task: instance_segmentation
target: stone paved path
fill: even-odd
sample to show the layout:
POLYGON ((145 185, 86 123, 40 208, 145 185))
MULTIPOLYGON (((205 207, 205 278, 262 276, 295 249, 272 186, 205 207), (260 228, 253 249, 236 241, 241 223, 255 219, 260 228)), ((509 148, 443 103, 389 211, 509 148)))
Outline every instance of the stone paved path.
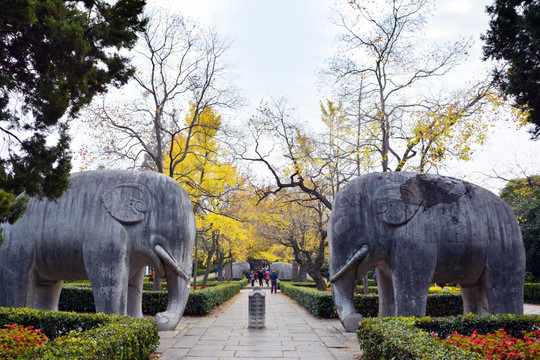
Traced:
MULTIPOLYGON (((346 333, 339 320, 317 319, 282 293, 272 294, 266 288, 266 327, 262 329, 248 329, 248 294, 251 289, 247 288, 205 317, 183 317, 175 331, 160 332, 160 345, 157 352, 162 353, 160 360, 193 359, 307 359, 311 360, 336 359, 360 359, 361 351, 355 333, 346 333)), ((540 305, 524 304, 524 314, 540 314, 540 305)))
POLYGON ((248 294, 251 289, 247 288, 205 317, 183 317, 176 331, 160 332, 161 341, 158 351, 163 354, 160 360, 185 359, 261 359, 358 359, 361 353, 359 345, 354 333, 346 333, 339 320, 317 319, 282 293, 272 294, 266 289, 266 327, 262 329, 248 329, 248 294))

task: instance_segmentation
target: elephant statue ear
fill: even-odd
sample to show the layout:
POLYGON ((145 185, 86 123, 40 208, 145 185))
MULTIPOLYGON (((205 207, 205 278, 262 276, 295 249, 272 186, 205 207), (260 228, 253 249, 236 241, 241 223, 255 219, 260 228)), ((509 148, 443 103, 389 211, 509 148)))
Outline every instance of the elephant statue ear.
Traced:
POLYGON ((379 188, 374 195, 373 202, 374 211, 379 220, 389 225, 402 225, 406 223, 415 215, 419 208, 419 205, 404 202, 402 196, 402 192, 408 190, 400 188, 400 184, 387 185, 379 188))
POLYGON ((102 196, 102 200, 106 209, 111 215, 115 219, 123 223, 130 224, 134 224, 142 221, 146 213, 150 210, 152 203, 152 199, 150 193, 146 187, 140 184, 128 183, 109 188, 102 196))

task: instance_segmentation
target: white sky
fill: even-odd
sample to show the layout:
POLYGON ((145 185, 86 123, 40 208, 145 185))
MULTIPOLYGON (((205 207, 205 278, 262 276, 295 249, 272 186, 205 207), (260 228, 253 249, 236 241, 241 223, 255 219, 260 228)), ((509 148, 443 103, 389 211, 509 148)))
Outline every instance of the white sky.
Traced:
MULTIPOLYGON (((216 27, 220 34, 228 36, 232 41, 229 58, 236 74, 236 84, 251 104, 237 115, 246 119, 253 114, 261 100, 284 96, 290 99, 290 104, 297 109, 298 118, 307 121, 320 119, 319 102, 324 100, 325 96, 319 93, 316 86, 318 69, 324 68, 325 60, 333 54, 334 26, 329 22, 330 9, 334 0, 175 0, 167 3, 184 16, 195 18, 201 22, 216 27)), ((505 173, 511 167, 515 173, 514 177, 520 175, 514 166, 517 162, 529 173, 540 173, 540 166, 534 155, 540 153, 540 141, 532 142, 525 130, 517 131, 512 123, 498 126, 488 142, 469 164, 460 164, 444 175, 465 177, 469 180, 497 192, 504 183, 487 181, 481 173, 490 173, 493 166, 499 173, 505 173)), ((482 74, 489 66, 481 61, 482 53, 480 35, 487 30, 488 22, 485 6, 494 0, 437 0, 430 27, 425 34, 431 40, 445 42, 471 36, 475 42, 469 61, 456 72, 455 82, 470 80, 476 74, 482 74)))

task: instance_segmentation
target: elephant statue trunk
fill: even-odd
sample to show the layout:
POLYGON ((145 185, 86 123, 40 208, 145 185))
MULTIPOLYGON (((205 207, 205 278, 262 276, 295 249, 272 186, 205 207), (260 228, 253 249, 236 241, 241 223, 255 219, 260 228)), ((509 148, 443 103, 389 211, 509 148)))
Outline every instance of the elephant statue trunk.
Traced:
POLYGON ((190 279, 177 274, 174 270, 167 266, 165 266, 165 273, 167 281, 168 293, 168 302, 166 311, 157 313, 154 318, 158 324, 161 331, 173 330, 175 329, 183 314, 189 295, 190 279))
MULTIPOLYGON (((190 276, 183 270, 181 268, 178 264, 161 245, 158 244, 154 246, 154 249, 156 253, 163 262, 179 276, 189 282, 190 280, 190 276)), ((164 274, 161 274, 160 277, 164 278, 164 274)))
POLYGON ((330 281, 331 283, 335 282, 342 276, 346 273, 350 271, 352 267, 357 265, 365 258, 368 253, 370 248, 368 244, 363 244, 360 248, 345 264, 343 267, 342 267, 335 273, 331 276, 330 281))
POLYGON ((155 314, 155 319, 158 324, 161 331, 174 330, 181 318, 188 300, 189 294, 189 289, 191 280, 189 275, 177 264, 171 256, 161 245, 157 244, 154 249, 164 265, 163 272, 160 276, 167 279, 168 295, 168 302, 166 311, 155 314))

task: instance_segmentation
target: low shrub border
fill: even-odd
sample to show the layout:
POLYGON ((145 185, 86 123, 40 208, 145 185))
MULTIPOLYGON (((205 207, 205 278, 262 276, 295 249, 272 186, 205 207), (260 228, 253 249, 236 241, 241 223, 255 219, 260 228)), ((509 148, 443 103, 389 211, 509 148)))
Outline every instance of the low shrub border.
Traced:
POLYGON ((384 318, 370 318, 362 319, 359 323, 357 335, 365 357, 371 359, 423 359, 428 360, 451 359, 461 360, 470 359, 484 359, 480 355, 472 353, 467 349, 454 349, 449 345, 432 336, 432 334, 437 336, 441 339, 448 337, 453 330, 463 335, 471 335, 475 329, 479 334, 493 333, 499 329, 505 329, 507 333, 515 337, 521 337, 523 331, 533 331, 540 326, 540 315, 514 315, 504 314, 502 315, 470 315, 439 318, 392 317, 384 318))
POLYGON ((536 304, 540 304, 540 283, 525 283, 524 286, 524 301, 530 303, 536 304))
MULTIPOLYGON (((313 315, 325 318, 337 318, 331 293, 307 288, 304 286, 295 286, 294 283, 279 282, 282 293, 290 297, 300 305, 304 307, 313 315)), ((463 310, 462 300, 460 294, 450 293, 445 294, 429 294, 426 311, 427 316, 448 316, 462 314, 463 310)), ((377 295, 368 295, 356 294, 354 298, 356 310, 365 317, 375 317, 378 315, 379 303, 377 295)))
MULTIPOLYGON (((199 316, 208 314, 214 307, 219 305, 239 292, 241 288, 247 285, 247 279, 235 282, 225 283, 200 290, 194 290, 190 292, 184 315, 199 316)), ((60 298, 59 307, 59 311, 91 312, 95 312, 95 307, 92 289, 86 285, 70 284, 63 287, 60 298)), ((168 299, 168 295, 166 291, 143 291, 142 307, 144 314, 153 315, 166 310, 168 299)))
POLYGON ((324 318, 334 318, 337 316, 335 312, 332 296, 330 292, 320 291, 302 286, 295 286, 294 283, 278 281, 282 293, 288 296, 300 305, 307 309, 311 313, 316 316, 324 318))
POLYGON ((228 300, 240 292, 242 286, 241 282, 232 282, 230 283, 206 288, 201 290, 191 291, 188 300, 184 313, 184 315, 198 316, 202 316, 210 313, 212 309, 228 300))
POLYGON ((156 351, 159 343, 158 324, 150 318, 136 319, 124 316, 97 314, 80 314, 29 309, 25 308, 0 308, 0 328, 7 324, 15 323, 25 326, 33 326, 43 332, 50 340, 39 349, 39 356, 26 353, 24 358, 59 359, 146 359, 156 351))

